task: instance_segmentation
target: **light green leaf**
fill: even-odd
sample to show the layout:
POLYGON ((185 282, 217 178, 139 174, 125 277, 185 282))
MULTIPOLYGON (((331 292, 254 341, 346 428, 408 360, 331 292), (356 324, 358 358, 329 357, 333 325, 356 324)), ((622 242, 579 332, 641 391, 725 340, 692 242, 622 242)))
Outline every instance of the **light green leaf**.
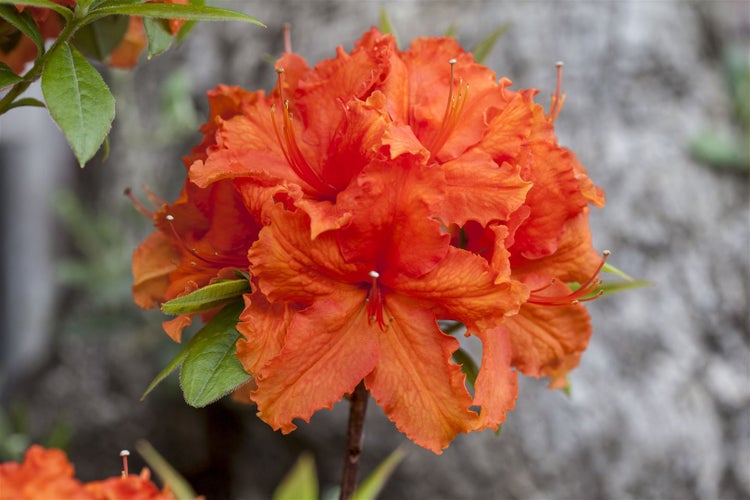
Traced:
POLYGON ((393 36, 396 42, 396 47, 400 46, 399 37, 388 15, 385 7, 381 7, 380 14, 380 31, 384 33, 388 33, 393 36))
POLYGON ((313 456, 309 453, 303 453, 299 458, 293 468, 284 478, 274 492, 272 500, 318 500, 318 483, 313 456))
POLYGON ((129 15, 135 15, 165 19, 179 19, 203 21, 229 21, 233 20, 249 22, 265 27, 265 25, 255 18, 246 14, 225 9, 207 6, 197 5, 148 3, 132 5, 111 5, 104 4, 90 11, 90 15, 101 17, 114 14, 129 15))
POLYGON ((212 309, 230 301, 239 296, 250 291, 250 283, 246 280, 224 280, 203 287, 187 295, 174 299, 163 304, 161 308, 164 313, 171 314, 191 314, 206 311, 212 309))
POLYGON ((405 457, 405 453, 401 448, 397 448, 382 462, 378 466, 368 477, 364 479, 353 495, 353 500, 375 500, 396 467, 405 457))
POLYGON ((475 61, 479 63, 483 63, 493 49, 497 41, 510 27, 510 23, 505 23, 499 27, 488 36, 475 45, 471 52, 473 53, 475 61))
POLYGON ((12 5, 0 5, 0 18, 4 19, 14 27, 33 41, 39 51, 39 55, 45 52, 43 39, 36 24, 28 11, 21 13, 12 5))
POLYGON ((110 130, 115 113, 115 105, 114 98, 101 76, 87 60, 71 45, 64 43, 59 46, 51 53, 43 71, 41 85, 45 100, 51 116, 65 134, 81 167, 96 153, 110 130))
POLYGON ((26 106, 29 107, 45 107, 44 103, 34 98, 20 98, 13 102, 8 108, 9 109, 26 106))
POLYGON ((11 86, 23 80, 22 78, 15 74, 11 68, 4 63, 0 62, 0 89, 11 86))
POLYGON ((164 459, 148 441, 140 440, 135 443, 137 450, 144 460, 159 477, 164 484, 169 487, 170 490, 178 500, 196 500, 196 494, 186 480, 164 459))
POLYGON ((624 272, 620 270, 610 263, 606 262, 602 268, 602 272, 613 274, 619 277, 628 281, 636 281, 624 272))
MULTIPOLYGON (((581 302, 599 296, 605 296, 620 292, 643 287, 652 286, 654 283, 647 281, 605 281, 590 293, 580 298, 581 302)), ((580 283, 572 282, 567 285, 573 291, 577 291, 580 287, 580 283)))
POLYGON ((168 50, 172 43, 174 38, 169 28, 165 25, 165 21, 163 20, 151 18, 145 18, 143 21, 148 43, 148 57, 150 58, 160 54, 168 50))
MULTIPOLYGON (((185 22, 176 36, 176 40, 178 44, 182 42, 189 33, 190 33, 197 23, 198 21, 190 20, 185 22)), ((201 6, 205 5, 205 0, 192 0, 190 4, 201 6)))
POLYGON ((129 23, 129 18, 125 16, 110 16, 98 20, 84 26, 78 30, 73 38, 72 43, 86 56, 100 61, 104 61, 123 39, 128 29, 129 23))
POLYGON ((68 22, 72 17, 72 11, 68 8, 58 4, 50 0, 0 0, 0 4, 20 5, 47 8, 51 9, 63 16, 68 22))
POLYGON ((241 336, 236 329, 239 316, 245 305, 240 301, 233 304, 228 305, 213 317, 209 323, 190 341, 191 347, 183 362, 180 374, 180 382, 186 402, 192 406, 200 408, 210 404, 250 379, 250 375, 245 372, 240 362, 236 357, 236 342, 241 336))
POLYGON ((453 358, 457 363, 461 365, 461 370, 465 373, 467 381, 473 389, 476 379, 478 375, 479 368, 474 360, 466 351, 460 348, 453 353, 453 358))

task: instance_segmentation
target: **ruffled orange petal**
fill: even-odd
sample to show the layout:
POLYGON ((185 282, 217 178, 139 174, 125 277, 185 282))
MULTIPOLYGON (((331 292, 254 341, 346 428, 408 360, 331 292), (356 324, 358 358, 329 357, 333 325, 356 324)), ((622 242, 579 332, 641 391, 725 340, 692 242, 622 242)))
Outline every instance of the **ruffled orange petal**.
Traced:
POLYGON ((485 329, 470 327, 471 333, 478 336, 482 342, 482 356, 481 367, 475 383, 474 405, 481 407, 479 429, 490 427, 496 429, 505 421, 506 414, 513 409, 518 392, 517 373, 511 369, 511 344, 507 330, 501 327, 484 330, 485 329))
POLYGON ((455 224, 462 226, 469 220, 475 220, 484 226, 493 220, 504 220, 523 204, 527 193, 531 187, 531 183, 525 181, 519 176, 520 169, 507 163, 499 166, 484 152, 475 150, 445 163, 440 168, 444 171, 446 184, 445 196, 438 210, 438 215, 446 225, 455 224))
POLYGON ((275 429, 287 433, 297 428, 292 419, 300 418, 306 421, 319 409, 330 408, 348 392, 353 391, 356 386, 373 368, 378 358, 378 349, 376 341, 380 333, 378 325, 369 325, 364 305, 365 291, 353 289, 347 293, 316 301, 313 305, 295 315, 284 338, 284 345, 279 355, 267 363, 256 376, 258 389, 251 394, 258 407, 258 416, 275 429))
POLYGON ((180 343, 183 330, 192 324, 192 316, 188 315, 180 315, 172 319, 162 322, 162 328, 175 343, 180 343))
POLYGON ((377 402, 400 431, 416 443, 439 454, 457 434, 470 431, 478 424, 478 415, 468 409, 473 402, 464 385, 464 376, 459 366, 451 361, 452 353, 460 346, 456 339, 441 332, 432 314, 418 303, 404 296, 389 294, 385 303, 388 325, 384 331, 372 336, 378 343, 379 357, 375 369, 365 379, 366 385, 377 402))
POLYGON ((145 309, 153 308, 165 300, 165 293, 170 283, 170 274, 177 269, 181 256, 179 252, 165 235, 160 232, 155 232, 139 245, 133 254, 132 268, 134 283, 132 287, 134 299, 137 305, 145 309))
POLYGON ((110 67, 129 69, 133 67, 137 64, 139 56, 147 44, 146 36, 143 24, 142 18, 138 16, 131 16, 129 22, 128 28, 123 39, 115 49, 110 53, 108 63, 110 67))
POLYGON ((531 99, 533 93, 528 91, 524 92, 512 92, 505 87, 511 82, 504 79, 500 82, 499 94, 504 105, 495 109, 486 117, 488 122, 486 133, 477 147, 489 154, 493 159, 499 163, 506 161, 513 163, 521 147, 527 141, 532 129, 534 104, 531 99))
MULTIPOLYGON (((504 324, 510 334, 513 355, 512 364, 526 375, 537 377, 551 377, 551 387, 565 386, 565 374, 577 366, 582 352, 586 349, 591 333, 591 327, 588 314, 585 308, 579 305, 561 306, 544 306, 525 304, 515 316, 507 318, 504 324)), ((551 293, 556 291, 564 293, 567 287, 559 284, 560 290, 550 289, 551 293)))
POLYGON ((298 308, 288 303, 269 303, 263 294, 256 290, 251 294, 244 295, 245 307, 239 318, 240 322, 237 325, 237 331, 245 337, 237 341, 237 356, 246 371, 251 374, 258 373, 265 364, 280 353, 287 330, 298 308))

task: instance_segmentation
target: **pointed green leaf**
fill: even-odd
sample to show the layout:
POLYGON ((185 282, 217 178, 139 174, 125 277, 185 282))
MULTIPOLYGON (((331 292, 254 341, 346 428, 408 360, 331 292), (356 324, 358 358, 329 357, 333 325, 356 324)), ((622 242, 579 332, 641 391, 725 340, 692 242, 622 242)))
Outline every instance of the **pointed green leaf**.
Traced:
POLYGON ((453 353, 453 358, 457 363, 461 365, 461 370, 465 373, 467 381, 473 389, 478 374, 479 368, 474 360, 466 351, 460 348, 453 353))
POLYGON ((510 23, 505 23, 498 28, 485 38, 475 45, 471 52, 473 53, 475 61, 479 63, 483 63, 493 49, 497 41, 510 27, 510 23))
POLYGON ((66 136, 81 167, 94 156, 110 130, 115 113, 115 101, 109 89, 96 69, 71 45, 64 43, 59 46, 51 53, 43 71, 41 85, 45 100, 51 116, 66 136))
POLYGON ((104 61, 123 39, 128 29, 129 23, 129 18, 125 16, 110 16, 98 20, 84 26, 77 31, 72 41, 73 45, 82 52, 86 56, 99 61, 104 61))
POLYGON ((52 9, 53 10, 64 17, 68 22, 72 17, 72 11, 68 8, 49 0, 0 0, 0 4, 4 4, 19 5, 39 7, 52 9))
POLYGON ((456 38, 457 34, 457 27, 456 23, 451 23, 451 24, 448 28, 444 34, 445 37, 456 38))
POLYGON ((0 17, 4 19, 14 27, 33 41, 37 47, 40 54, 44 53, 44 42, 37 25, 34 21, 29 11, 25 11, 21 14, 13 5, 0 5, 0 17))
POLYGON ((299 458, 293 468, 284 478, 274 492, 272 500, 318 500, 318 483, 313 456, 309 453, 303 453, 299 458))
POLYGON ((396 467, 405 457, 405 453, 401 448, 397 448, 382 462, 378 466, 368 477, 364 479, 353 495, 353 500, 375 500, 396 467))
POLYGON ((385 7, 381 7, 380 14, 380 31, 383 33, 387 33, 391 34, 394 38, 396 42, 396 46, 399 47, 400 43, 398 34, 392 24, 385 7))
POLYGON ((44 103, 34 98, 20 98, 13 102, 8 108, 9 109, 26 106, 31 107, 45 107, 44 103))
POLYGON ((606 262, 602 268, 602 272, 613 274, 619 277, 628 281, 635 281, 634 279, 608 262, 606 262))
POLYGON ((148 57, 150 58, 160 54, 168 50, 172 43, 174 38, 169 28, 165 25, 165 21, 159 19, 149 18, 144 18, 143 22, 146 33, 148 44, 148 57))
POLYGON ((172 300, 162 304, 161 310, 168 314, 191 314, 206 311, 212 309, 230 301, 239 296, 250 291, 250 283, 246 280, 224 280, 203 287, 187 295, 172 300))
POLYGON ((156 450, 148 441, 140 440, 135 443, 137 450, 144 460, 159 477, 166 487, 167 485, 170 490, 178 500, 194 500, 197 498, 195 493, 189 484, 156 450))
POLYGON ((179 19, 203 21, 228 21, 232 20, 250 22, 265 27, 265 25, 255 18, 246 14, 225 9, 200 5, 193 5, 153 3, 131 5, 111 5, 104 4, 90 11, 90 16, 101 17, 114 14, 129 15, 135 15, 165 19, 179 19))
POLYGON ((250 379, 250 375, 245 372, 240 362, 236 357, 236 342, 241 336, 236 329, 238 318, 244 307, 243 302, 239 301, 225 307, 202 329, 196 335, 190 342, 191 346, 181 368, 180 377, 181 385, 186 402, 192 406, 200 408, 210 404, 250 379))
MULTIPOLYGON (((197 21, 191 20, 187 20, 180 29, 176 36, 176 40, 178 44, 182 42, 189 33, 190 33, 197 23, 197 21)), ((205 0, 192 0, 191 3, 192 5, 203 6, 205 5, 205 0)))
POLYGON ((4 63, 0 62, 0 89, 11 86, 23 80, 22 78, 15 74, 11 68, 4 63))
MULTIPOLYGON (((654 283, 647 281, 605 281, 591 293, 580 298, 583 301, 600 296, 610 295, 611 294, 633 289, 650 286, 654 283)), ((580 288, 580 284, 576 282, 572 282, 567 284, 572 291, 576 291, 580 288)))

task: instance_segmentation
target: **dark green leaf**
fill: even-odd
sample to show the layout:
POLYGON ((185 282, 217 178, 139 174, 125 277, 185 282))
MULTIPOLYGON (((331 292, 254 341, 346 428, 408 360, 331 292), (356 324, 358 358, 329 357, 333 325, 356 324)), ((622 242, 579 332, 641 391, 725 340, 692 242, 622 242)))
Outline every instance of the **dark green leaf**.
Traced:
POLYGON ((493 49, 497 41, 510 27, 510 22, 502 25, 494 31, 487 37, 482 40, 475 45, 471 52, 473 53, 475 61, 482 64, 489 55, 493 49))
POLYGON ((44 103, 34 98, 20 98, 13 102, 7 109, 12 109, 14 108, 27 106, 28 107, 45 107, 44 103))
POLYGON ((461 365, 461 370, 465 373, 467 381, 473 389, 478 374, 479 368, 474 360, 466 351, 460 348, 453 353, 453 359, 461 365))
POLYGON ((81 167, 96 153, 110 130, 115 113, 115 104, 113 96, 99 73, 74 47, 66 43, 60 45, 51 53, 43 71, 41 85, 45 100, 51 116, 66 136, 81 167))
POLYGON ((161 308, 164 313, 171 314, 191 314, 206 311, 212 309, 226 303, 243 294, 250 291, 250 286, 248 281, 244 280, 226 280, 214 283, 201 288, 187 295, 172 300, 163 304, 161 308))
POLYGON ((194 500, 197 498, 195 493, 187 481, 162 457, 150 443, 144 440, 140 440, 136 442, 136 449, 146 462, 178 500, 194 500))
POLYGON ((32 40, 38 48, 40 54, 44 53, 44 42, 38 28, 29 11, 25 11, 20 14, 15 7, 11 5, 0 5, 0 16, 17 29, 32 40))
POLYGON ((299 458, 293 468, 285 477, 273 493, 272 500, 318 500, 318 484, 314 460, 313 456, 309 453, 303 453, 299 458))
POLYGON ((68 21, 72 18, 72 11, 68 8, 58 4, 50 0, 0 0, 0 4, 20 5, 47 8, 51 9, 63 16, 68 21))
POLYGON ((150 58, 166 51, 171 45, 174 40, 174 38, 168 26, 165 25, 166 21, 152 18, 146 18, 143 20, 148 42, 148 57, 150 58))
POLYGON ((382 462, 378 466, 368 477, 364 479, 353 495, 353 500, 375 500, 384 487, 396 466, 402 461, 405 456, 405 452, 401 448, 397 448, 382 462))
POLYGON ((0 62, 0 89, 11 86, 23 80, 22 78, 15 74, 11 68, 4 63, 0 62))
POLYGON ((134 5, 117 5, 111 6, 104 4, 97 8, 91 10, 91 14, 97 17, 115 14, 130 15, 139 15, 145 17, 153 17, 163 19, 176 19, 214 21, 228 21, 233 20, 250 22, 266 27, 254 17, 239 12, 213 7, 197 5, 147 3, 134 5))
POLYGON ((237 341, 241 336, 236 329, 239 316, 245 305, 240 301, 227 306, 214 316, 210 322, 190 341, 191 346, 181 368, 180 379, 183 394, 187 403, 195 407, 203 407, 215 401, 237 387, 247 382, 250 378, 235 355, 237 341))
POLYGON ((73 38, 72 43, 86 56, 99 61, 105 61, 110 54, 120 43, 123 39, 128 29, 129 23, 129 18, 125 16, 110 16, 98 20, 84 26, 78 30, 73 38))

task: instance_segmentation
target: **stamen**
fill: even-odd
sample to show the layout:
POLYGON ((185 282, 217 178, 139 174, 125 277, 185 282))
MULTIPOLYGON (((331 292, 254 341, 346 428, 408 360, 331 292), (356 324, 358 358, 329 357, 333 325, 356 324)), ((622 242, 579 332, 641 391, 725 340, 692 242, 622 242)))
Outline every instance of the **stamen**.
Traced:
POLYGON ((153 219, 153 211, 149 209, 133 194, 131 189, 129 187, 125 189, 123 194, 129 198, 133 204, 134 207, 140 214, 149 219, 153 219))
MULTIPOLYGON (((242 270, 247 264, 243 261, 234 258, 222 255, 214 249, 209 256, 203 255, 194 247, 189 246, 181 236, 174 225, 175 218, 172 214, 168 214, 164 217, 167 222, 174 238, 181 248, 184 253, 195 257, 210 267, 236 267, 242 270)), ((190 265, 197 268, 197 263, 191 260, 190 265)))
POLYGON ((565 94, 561 94, 562 70, 564 64, 561 60, 556 63, 557 73, 557 80, 555 93, 552 97, 550 110, 547 115, 547 119, 554 122, 562 109, 565 98, 565 94))
POLYGON ((598 290, 602 283, 599 274, 611 252, 606 249, 602 254, 602 258, 597 268, 589 279, 580 286, 577 290, 565 295, 538 295, 539 292, 545 290, 554 284, 554 279, 547 285, 531 291, 529 296, 528 303, 537 305, 554 306, 578 305, 582 302, 586 302, 597 299, 603 294, 603 290, 598 290))
POLYGON ((378 324, 381 330, 385 330, 385 323, 383 315, 383 300, 382 293, 378 285, 377 280, 381 275, 376 271, 372 270, 367 274, 372 278, 372 282, 370 290, 366 299, 368 320, 370 324, 377 321, 378 324))
POLYGON ((283 37, 284 43, 284 52, 289 53, 293 52, 292 49, 290 30, 290 23, 285 23, 282 28, 283 37))
POLYGON ((128 477, 129 472, 128 471, 128 457, 131 453, 127 450, 123 450, 119 453, 122 458, 123 464, 122 477, 123 479, 128 477))
POLYGON ((306 183, 322 195, 329 195, 335 193, 335 188, 325 182, 312 168, 306 160, 298 145, 294 134, 293 123, 293 117, 289 108, 289 101, 284 99, 282 74, 284 73, 284 68, 276 68, 279 97, 283 104, 283 121, 281 133, 277 124, 275 114, 275 105, 271 107, 272 122, 276 136, 283 154, 287 162, 295 173, 306 183))
POLYGON ((463 80, 459 79, 455 97, 454 93, 455 65, 457 61, 455 58, 449 60, 450 68, 450 77, 449 94, 442 122, 439 130, 426 147, 434 158, 437 155, 445 144, 458 123, 466 103, 468 92, 468 84, 464 85, 463 80))

